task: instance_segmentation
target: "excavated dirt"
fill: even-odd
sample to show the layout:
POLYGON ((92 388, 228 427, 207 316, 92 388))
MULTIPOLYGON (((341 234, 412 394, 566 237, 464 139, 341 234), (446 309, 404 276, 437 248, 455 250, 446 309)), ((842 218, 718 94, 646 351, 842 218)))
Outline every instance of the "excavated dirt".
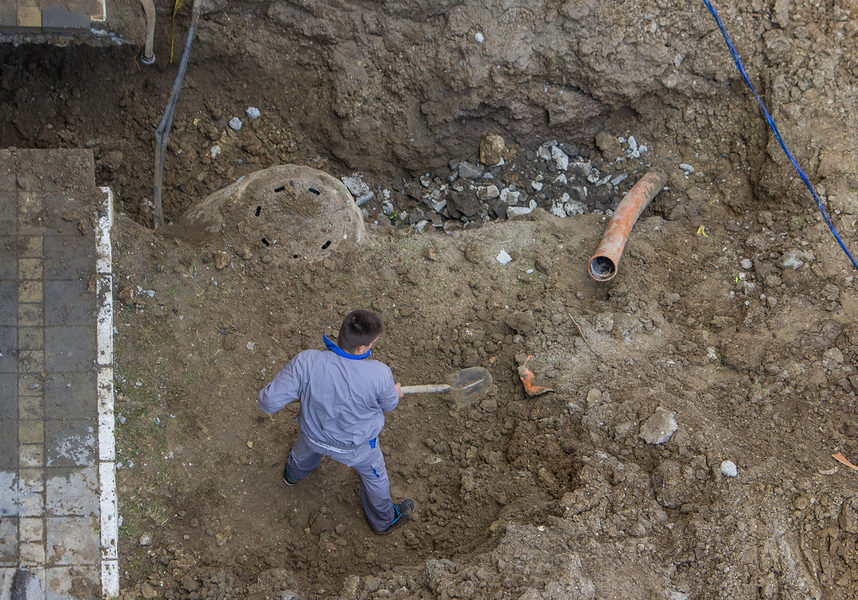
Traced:
MULTIPOLYGON (((290 162, 320 168, 338 177, 359 172, 376 194, 365 206, 366 242, 342 244, 320 262, 272 260, 270 247, 232 231, 222 240, 189 236, 178 225, 151 230, 152 137, 176 71, 167 62, 169 17, 161 7, 154 69, 137 66, 134 46, 111 48, 2 47, 0 139, 5 146, 92 147, 99 182, 115 189, 120 209, 114 236, 122 583, 125 598, 490 598, 522 600, 620 598, 853 598, 858 584, 858 474, 831 458, 836 451, 858 463, 856 283, 853 270, 762 119, 703 2, 654 0, 634 2, 309 2, 211 3, 201 21, 169 146, 163 207, 171 222, 218 188, 261 168, 290 162), (256 394, 293 355, 335 332, 345 311, 367 306, 383 314, 388 330, 373 352, 403 384, 439 383, 453 370, 478 364, 491 370, 495 384, 486 398, 464 407, 439 396, 407 397, 389 417, 381 438, 395 496, 415 499, 415 519, 389 536, 374 536, 362 517, 355 474, 330 460, 300 485, 287 489, 279 476, 295 431, 295 405, 269 417, 255 407, 256 394), (667 171, 669 183, 636 224, 615 280, 601 285, 587 278, 586 266, 618 198, 645 169, 667 171), (509 219, 489 203, 469 203, 459 161, 477 164, 481 137, 500 134, 511 152, 477 184, 518 187, 539 205, 529 216, 509 219), (550 139, 601 173, 629 177, 608 187, 589 185, 592 212, 563 218, 552 214, 559 172, 537 150, 550 139), (649 443, 652 419, 672 415, 677 429, 665 443, 649 443), (518 373, 525 361, 547 393, 528 397, 518 373), (422 193, 448 183, 448 209, 431 210, 422 193), (540 193, 530 184, 539 176, 552 186, 540 193), (630 136, 648 150, 632 157, 630 136), (421 209, 422 225, 401 216, 421 209), (226 124, 234 116, 245 122, 237 132, 226 124), (260 108, 258 120, 244 116, 249 106, 260 108)), ((850 248, 856 247, 858 11, 847 1, 751 0, 717 5, 761 95, 850 248)))

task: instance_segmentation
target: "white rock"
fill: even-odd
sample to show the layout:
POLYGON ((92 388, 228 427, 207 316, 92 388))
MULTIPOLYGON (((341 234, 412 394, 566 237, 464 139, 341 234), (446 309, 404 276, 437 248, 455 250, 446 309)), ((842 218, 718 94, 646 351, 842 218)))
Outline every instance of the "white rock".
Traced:
POLYGON ((533 212, 533 208, 529 206, 509 206, 506 211, 507 218, 510 218, 522 216, 529 214, 533 212))
POLYGON ((478 43, 483 43, 485 39, 485 35, 481 32, 477 32, 474 37, 475 41, 478 43))
POLYGON ((261 114, 259 109, 255 107, 247 107, 246 112, 247 116, 252 119, 256 119, 260 117, 261 114))
POLYGON ((509 188, 504 188, 500 193, 500 199, 505 203, 513 205, 518 203, 522 192, 514 191, 509 188))
POLYGON ((672 435, 678 428, 675 418, 675 413, 667 410, 662 407, 658 407, 653 415, 642 424, 640 430, 640 437, 650 444, 662 444, 668 441, 672 435))
POLYGON ((538 158, 547 161, 552 160, 552 149, 557 146, 558 142, 556 140, 552 140, 541 145, 538 150, 537 153, 538 158))
POLYGON ((695 168, 691 165, 686 163, 680 163, 679 168, 685 172, 686 176, 687 177, 694 173, 695 172, 695 168))
POLYGON ((554 146, 551 150, 551 154, 553 159, 555 163, 556 168, 560 171, 567 171, 569 163, 569 159, 568 155, 559 148, 559 146, 554 146))
POLYGON ((565 213, 569 216, 573 216, 585 214, 587 211, 586 206, 582 202, 578 201, 571 200, 564 204, 565 213))
POLYGON ((532 181, 531 184, 532 189, 538 192, 542 190, 543 188, 543 183, 535 181, 532 181))
POLYGON ((222 150, 220 146, 219 145, 215 145, 210 148, 210 155, 212 159, 216 158, 217 156, 221 154, 222 150))
POLYGON ((237 117, 233 117, 229 122, 229 127, 234 130, 237 131, 241 129, 243 124, 241 120, 237 117))
POLYGON ((730 477, 736 477, 738 473, 736 464, 730 460, 726 460, 721 462, 720 469, 721 473, 725 476, 730 477))
POLYGON ((496 259, 500 264, 504 265, 509 264, 512 260, 511 256, 504 250, 501 250, 497 256, 496 259))
POLYGON ((341 180, 355 199, 357 206, 361 206, 365 204, 374 197, 374 192, 372 192, 368 184, 363 181, 362 175, 356 173, 349 177, 342 177, 341 180))
POLYGON ((390 216, 394 213, 395 209, 393 203, 389 200, 385 200, 382 206, 382 211, 386 216, 390 216))

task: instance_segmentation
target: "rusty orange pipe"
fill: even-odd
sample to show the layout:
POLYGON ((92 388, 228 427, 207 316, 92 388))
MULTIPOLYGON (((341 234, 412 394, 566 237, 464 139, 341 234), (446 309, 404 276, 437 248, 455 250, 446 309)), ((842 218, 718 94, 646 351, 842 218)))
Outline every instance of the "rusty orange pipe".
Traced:
POLYGON ((609 221, 599 246, 589 262, 588 269, 589 275, 594 279, 601 282, 610 280, 615 276, 621 256, 631 230, 638 219, 650 202, 661 190, 667 182, 667 177, 664 172, 655 170, 647 173, 627 192, 609 221))

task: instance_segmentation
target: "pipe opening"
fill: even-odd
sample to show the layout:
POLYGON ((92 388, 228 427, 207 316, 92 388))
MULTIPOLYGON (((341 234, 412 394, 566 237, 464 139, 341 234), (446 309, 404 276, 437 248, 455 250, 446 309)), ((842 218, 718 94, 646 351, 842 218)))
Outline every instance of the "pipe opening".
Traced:
POLYGON ((264 245, 269 246, 270 246, 270 244, 266 238, 264 236, 261 240, 264 245))
POLYGON ((589 273, 591 277, 599 281, 606 281, 612 278, 616 273, 616 266, 612 260, 604 256, 594 256, 589 263, 589 273))
POLYGON ((277 193, 282 192, 285 190, 285 186, 280 186, 275 188, 274 187, 274 192, 277 193))
POLYGON ((255 216, 260 216, 261 210, 261 205, 258 205, 255 210, 255 216))
POLYGON ((327 240, 321 247, 322 250, 324 250, 328 248, 331 244, 331 240, 327 240))
POLYGON ((309 186, 308 191, 316 195, 320 195, 321 192, 317 189, 309 186))

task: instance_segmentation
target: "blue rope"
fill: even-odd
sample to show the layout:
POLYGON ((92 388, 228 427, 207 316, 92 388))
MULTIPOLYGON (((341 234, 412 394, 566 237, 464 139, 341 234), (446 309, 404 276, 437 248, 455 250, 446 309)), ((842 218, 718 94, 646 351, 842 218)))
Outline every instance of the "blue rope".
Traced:
POLYGON ((828 227, 840 246, 851 262, 854 268, 858 271, 858 264, 850 253, 841 239, 829 217, 819 197, 813 187, 782 139, 777 127, 747 75, 735 48, 721 20, 709 0, 703 0, 716 22, 723 36, 737 67, 746 83, 753 93, 761 109, 770 128, 774 134, 778 142, 807 188, 812 195, 828 227))

